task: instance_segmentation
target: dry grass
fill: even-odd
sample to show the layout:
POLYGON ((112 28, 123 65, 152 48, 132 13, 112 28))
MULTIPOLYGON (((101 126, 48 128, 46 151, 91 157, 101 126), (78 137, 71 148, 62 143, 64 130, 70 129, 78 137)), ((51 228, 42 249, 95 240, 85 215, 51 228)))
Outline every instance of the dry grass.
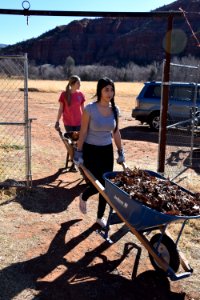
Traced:
MULTIPOLYGON (((60 224, 62 219, 64 223, 71 216, 72 211, 67 210, 59 213, 47 214, 37 213, 37 206, 47 210, 46 204, 50 206, 53 204, 47 202, 49 189, 39 189, 39 191, 29 191, 23 195, 18 193, 18 199, 16 199, 17 193, 17 188, 0 189, 0 207, 1 205, 0 217, 1 223, 5 225, 1 227, 0 240, 2 248, 0 262, 0 269, 4 270, 3 274, 5 274, 6 267, 9 273, 9 268, 13 263, 18 263, 23 260, 24 255, 28 256, 32 251, 37 253, 37 249, 42 248, 44 241, 44 236, 47 232, 51 233, 55 224, 60 224), (44 222, 42 232, 40 232, 40 226, 37 232, 31 236, 28 235, 28 230, 36 229, 38 224, 44 222), (24 228, 23 232, 25 238, 20 237, 17 241, 14 237, 13 233, 18 237, 18 232, 24 228), (32 211, 28 211, 27 207, 31 207, 32 211), (45 209, 41 206, 44 202, 45 209), (45 224, 50 224, 48 228, 45 224)), ((50 126, 50 114, 55 115, 57 108, 57 101, 60 91, 64 89, 67 82, 63 81, 33 80, 29 80, 29 88, 40 92, 38 96, 36 92, 31 94, 31 102, 35 104, 37 101, 38 107, 44 107, 45 113, 41 118, 45 125, 52 130, 50 126), (47 122, 45 118, 47 114, 45 108, 46 102, 49 106, 47 122), (42 93, 46 94, 44 98, 36 98, 42 96, 42 93), (51 92, 54 94, 52 98, 51 92)), ((200 220, 190 220, 185 228, 180 241, 180 250, 184 249, 185 254, 195 271, 191 278, 187 279, 187 291, 199 291, 199 279, 198 268, 200 257, 199 248, 200 236, 199 238, 200 220)), ((116 82, 116 103, 119 104, 121 111, 127 113, 130 117, 130 109, 134 106, 136 97, 144 83, 120 83, 116 82)), ((96 89, 96 82, 82 82, 81 89, 84 93, 88 102, 95 93, 96 89)), ((180 224, 171 224, 172 235, 175 237, 179 231, 180 224)), ((35 299, 33 295, 26 296, 19 294, 16 299, 35 299)), ((71 178, 67 175, 65 179, 66 186, 63 190, 67 190, 70 185, 71 178)), ((194 183, 190 182, 191 185, 189 189, 200 189, 194 183)), ((45 149, 41 148, 41 150, 46 156, 50 148, 46 147, 45 149)), ((26 289, 26 292, 31 294, 31 290, 26 289)), ((38 150, 42 143, 36 145, 38 150)), ((41 120, 38 118, 38 124, 41 125, 41 120)), ((73 201, 69 209, 73 209, 73 201)), ((8 282, 6 286, 13 285, 8 282)), ((44 161, 38 163, 43 165, 44 161)), ((56 201, 59 200, 55 196, 56 201)), ((53 185, 51 190, 53 192, 53 185)))
MULTIPOLYGON (((141 89, 143 85, 143 83, 133 82, 135 83, 129 82, 117 82, 115 83, 116 93, 116 103, 120 103, 120 109, 125 111, 129 110, 130 103, 127 105, 126 101, 122 102, 123 98, 127 99, 131 102, 131 106, 135 106, 135 99, 141 89)), ((64 90, 67 83, 68 82, 62 81, 61 81, 39 80, 29 80, 28 86, 30 90, 34 90, 35 89, 39 91, 39 92, 52 93, 58 93, 63 90, 64 90)), ((81 89, 84 93, 86 97, 87 101, 91 101, 92 97, 95 95, 96 89, 96 82, 86 82, 82 81, 81 85, 81 89)))
MULTIPOLYGON (((117 105, 120 101, 120 109, 127 111, 129 105, 134 106, 135 104, 135 99, 144 83, 138 82, 116 82, 115 84, 116 92, 116 97, 115 97, 117 105), (130 102, 127 106, 127 98, 130 102), (122 101, 124 98, 126 101, 122 101)), ((30 92, 54 93, 59 93, 64 90, 66 85, 68 81, 64 81, 40 80, 31 80, 31 78, 28 82, 28 88, 30 92)), ((95 95, 97 82, 89 82, 81 81, 81 89, 84 93, 86 97, 87 101, 91 101, 92 97, 95 95)), ((11 79, 9 81, 9 88, 13 88, 17 86, 21 90, 23 90, 24 86, 23 80, 11 79)), ((0 84, 2 87, 6 80, 0 79, 0 84)))
MULTIPOLYGON (((28 83, 28 87, 33 89, 37 89, 41 92, 56 92, 56 93, 64 89, 67 83, 67 81, 62 81, 40 80, 29 80, 28 83)), ((117 82, 115 83, 116 89, 116 95, 121 96, 129 96, 137 95, 140 90, 143 83, 121 82, 117 82)), ((83 93, 94 95, 96 90, 96 86, 97 82, 82 81, 81 84, 81 89, 85 92, 83 93)))

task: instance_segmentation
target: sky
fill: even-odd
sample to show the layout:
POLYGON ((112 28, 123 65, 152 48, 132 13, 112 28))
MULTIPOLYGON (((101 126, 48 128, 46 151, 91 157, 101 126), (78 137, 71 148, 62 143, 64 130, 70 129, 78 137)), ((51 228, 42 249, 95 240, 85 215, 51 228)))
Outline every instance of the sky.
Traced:
MULTIPOLYGON (((74 0, 31 0, 27 1, 17 0, 0 0, 0 9, 15 9, 19 10, 23 9, 22 4, 26 8, 30 5, 30 10, 46 10, 69 11, 93 11, 100 12, 104 11, 121 12, 149 12, 160 7, 173 3, 173 0, 74 0)), ((65 25, 75 20, 83 19, 85 17, 77 17, 75 13, 73 17, 38 16, 29 16, 27 26, 27 18, 22 15, 8 15, 0 14, 0 26, 1 30, 0 37, 0 44, 11 45, 28 39, 35 38, 48 31, 55 28, 56 26, 65 25)))

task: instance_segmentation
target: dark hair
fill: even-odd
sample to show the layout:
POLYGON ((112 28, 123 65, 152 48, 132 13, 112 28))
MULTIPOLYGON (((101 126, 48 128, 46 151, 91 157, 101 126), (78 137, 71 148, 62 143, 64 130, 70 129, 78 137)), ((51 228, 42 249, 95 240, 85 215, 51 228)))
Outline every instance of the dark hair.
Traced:
POLYGON ((114 131, 115 132, 117 130, 118 126, 118 114, 114 99, 115 93, 115 87, 114 83, 110 78, 104 77, 100 79, 99 80, 97 84, 97 88, 96 93, 97 101, 98 103, 101 99, 101 90, 105 87, 109 85, 111 85, 113 88, 114 93, 113 97, 110 101, 111 103, 112 109, 116 123, 116 125, 114 131))
POLYGON ((70 106, 71 104, 71 88, 77 81, 81 81, 80 77, 76 75, 72 75, 69 79, 69 81, 66 87, 66 100, 68 105, 70 106))

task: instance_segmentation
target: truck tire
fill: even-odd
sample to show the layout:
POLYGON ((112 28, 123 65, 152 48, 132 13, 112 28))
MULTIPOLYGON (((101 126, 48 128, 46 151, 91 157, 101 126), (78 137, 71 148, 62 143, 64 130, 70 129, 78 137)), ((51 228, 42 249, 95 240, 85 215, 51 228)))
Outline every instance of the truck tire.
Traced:
POLYGON ((159 131, 160 121, 160 112, 158 111, 153 113, 152 113, 149 118, 149 123, 148 121, 150 128, 154 131, 159 131))

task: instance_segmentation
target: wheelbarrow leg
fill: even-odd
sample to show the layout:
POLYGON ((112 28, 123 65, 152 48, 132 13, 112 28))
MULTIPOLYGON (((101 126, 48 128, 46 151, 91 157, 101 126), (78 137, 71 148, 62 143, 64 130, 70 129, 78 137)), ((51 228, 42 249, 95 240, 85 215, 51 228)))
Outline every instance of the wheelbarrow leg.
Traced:
POLYGON ((69 170, 67 171, 72 171, 77 172, 77 168, 76 170, 75 165, 73 161, 74 153, 74 148, 73 141, 72 141, 69 139, 64 138, 62 139, 65 145, 67 152, 65 168, 69 170), (69 162, 71 162, 71 166, 69 168, 69 162))
POLYGON ((68 171, 74 172, 78 172, 78 171, 73 161, 72 162, 71 166, 70 166, 68 171))
POLYGON ((68 168, 69 158, 69 152, 67 152, 66 161, 65 168, 67 169, 68 168))
MULTIPOLYGON (((112 207, 110 206, 109 205, 110 210, 109 211, 108 219, 107 220, 106 227, 102 229, 99 233, 102 237, 110 243, 113 243, 113 241, 109 238, 108 233, 109 233, 110 225, 118 224, 123 223, 123 222, 114 211, 112 207)), ((129 231, 128 227, 126 227, 125 234, 129 231)))
MULTIPOLYGON (((178 252, 180 260, 181 266, 183 267, 184 271, 192 273, 193 271, 193 270, 190 265, 187 259, 186 259, 184 254, 179 250, 178 251, 178 252)), ((169 231, 170 230, 166 230, 166 234, 172 239, 171 235, 169 231)), ((182 228, 182 230, 185 225, 186 221, 184 221, 182 228)), ((176 244, 177 245, 178 243, 178 239, 176 244)), ((179 237, 178 238, 179 240, 179 237)))
POLYGON ((75 166, 74 161, 73 163, 74 153, 74 149, 76 144, 76 140, 73 140, 69 135, 65 135, 68 133, 66 133, 63 135, 61 130, 59 128, 58 132, 61 139, 64 144, 67 151, 65 166, 66 171, 77 172, 78 170, 75 166), (71 166, 69 166, 69 162, 71 162, 71 166))

